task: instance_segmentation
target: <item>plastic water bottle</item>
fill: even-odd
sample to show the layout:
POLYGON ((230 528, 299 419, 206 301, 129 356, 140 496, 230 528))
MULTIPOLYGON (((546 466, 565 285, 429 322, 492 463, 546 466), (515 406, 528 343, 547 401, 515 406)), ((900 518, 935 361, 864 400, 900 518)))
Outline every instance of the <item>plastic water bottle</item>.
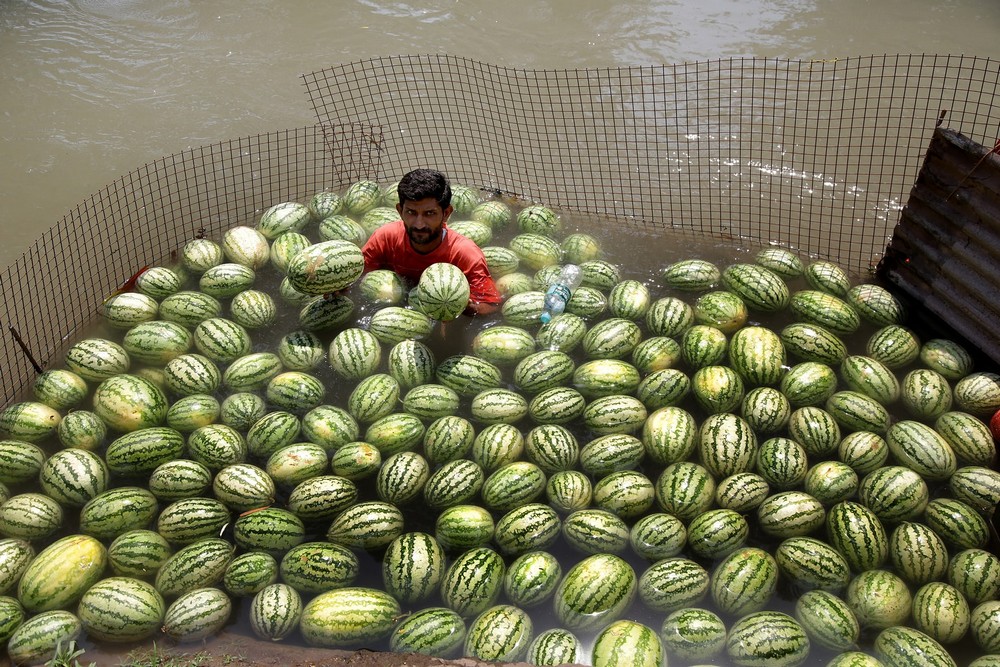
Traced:
POLYGON ((545 294, 544 307, 541 317, 541 323, 547 323, 554 317, 562 313, 572 293, 580 284, 582 280, 582 274, 579 266, 572 264, 567 264, 562 269, 558 277, 549 287, 545 294))

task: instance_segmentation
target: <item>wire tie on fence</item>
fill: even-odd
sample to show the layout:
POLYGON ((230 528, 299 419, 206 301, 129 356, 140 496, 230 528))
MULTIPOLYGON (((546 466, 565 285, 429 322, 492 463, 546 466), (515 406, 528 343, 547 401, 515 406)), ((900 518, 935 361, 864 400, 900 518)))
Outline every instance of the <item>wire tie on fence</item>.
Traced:
POLYGON ((9 330, 16 343, 17 343, 23 353, 28 359, 37 373, 43 372, 43 369, 33 356, 18 332, 13 326, 8 326, 9 330))

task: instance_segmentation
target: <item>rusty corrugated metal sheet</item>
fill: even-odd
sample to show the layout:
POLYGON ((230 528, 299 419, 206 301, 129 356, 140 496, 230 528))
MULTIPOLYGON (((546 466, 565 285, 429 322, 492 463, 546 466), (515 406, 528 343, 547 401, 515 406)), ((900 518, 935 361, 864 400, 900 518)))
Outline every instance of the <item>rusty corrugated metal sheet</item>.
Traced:
POLYGON ((946 333, 948 328, 994 362, 1000 363, 1000 157, 989 147, 985 147, 952 130, 938 128, 933 135, 923 165, 883 258, 878 266, 878 275, 911 299, 916 321, 928 324, 936 320, 948 327, 932 326, 946 333))

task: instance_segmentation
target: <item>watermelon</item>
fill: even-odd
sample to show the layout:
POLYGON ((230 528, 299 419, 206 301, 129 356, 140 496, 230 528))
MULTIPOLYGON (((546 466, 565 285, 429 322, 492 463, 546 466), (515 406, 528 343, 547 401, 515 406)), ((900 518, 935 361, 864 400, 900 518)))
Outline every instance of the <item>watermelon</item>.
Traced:
POLYGON ((422 272, 418 284, 410 294, 409 304, 435 320, 446 321, 452 320, 459 316, 467 307, 469 299, 469 282, 464 273, 455 265, 448 263, 436 263, 430 265, 422 272))
MULTIPOLYGON (((110 577, 97 582, 82 595, 77 608, 77 614, 88 636, 101 641, 120 643, 136 642, 149 638, 160 629, 165 613, 165 602, 160 593, 149 583, 128 577, 110 577)), ((229 599, 223 592, 217 591, 228 603, 229 599)))
POLYGON ((899 625, 904 625, 910 616, 912 607, 912 596, 906 584, 900 577, 886 570, 870 570, 860 573, 849 583, 845 598, 861 626, 865 628, 882 629, 899 625))
POLYGON ((637 585, 635 573, 631 566, 619 557, 611 554, 596 554, 586 558, 570 568, 559 585, 554 596, 554 608, 556 616, 561 624, 571 630, 583 631, 596 629, 620 617, 634 597, 637 585))
POLYGON ((299 623, 300 632, 307 643, 313 646, 339 648, 361 648, 369 643, 388 637, 401 613, 399 603, 387 593, 375 589, 359 587, 349 587, 324 592, 311 599, 303 608, 299 623))

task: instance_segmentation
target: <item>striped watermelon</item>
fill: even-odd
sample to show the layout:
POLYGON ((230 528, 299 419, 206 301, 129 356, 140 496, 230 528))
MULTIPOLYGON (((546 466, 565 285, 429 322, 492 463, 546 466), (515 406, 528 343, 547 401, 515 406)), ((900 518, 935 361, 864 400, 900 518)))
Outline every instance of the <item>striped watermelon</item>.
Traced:
MULTIPOLYGON (((970 608, 964 596, 954 587, 942 582, 929 582, 914 592, 912 603, 912 616, 914 627, 944 645, 955 644, 965 636, 970 624, 970 608)), ((996 633, 996 627, 991 632, 996 633)))
POLYGON ((760 250, 755 256, 754 262, 767 268, 785 278, 795 278, 803 275, 805 269, 802 260, 793 252, 785 248, 771 247, 760 250))
POLYGON ((985 548, 989 540, 989 527, 985 518, 973 508, 961 501, 944 497, 930 500, 924 512, 924 522, 942 538, 951 548, 959 550, 985 548))
POLYGON ((424 486, 423 493, 425 503, 431 508, 440 509, 466 503, 472 500, 478 493, 485 479, 485 475, 481 467, 475 462, 465 459, 458 459, 446 462, 431 474, 424 486))
POLYGON ((210 486, 212 479, 212 472, 204 464, 187 459, 177 459, 160 465, 151 473, 148 482, 148 488, 159 501, 170 501, 200 495, 210 486))
POLYGON ((668 337, 678 337, 695 322, 695 311, 684 300, 674 297, 664 297, 653 302, 646 313, 645 320, 646 326, 653 335, 668 337))
POLYGON ((438 590, 445 571, 445 557, 444 550, 430 534, 419 532, 410 532, 402 534, 390 543, 382 559, 382 575, 385 590, 402 604, 410 604, 421 601, 431 596, 438 590))
MULTIPOLYGON (((97 450, 103 443, 107 432, 107 428, 103 421, 93 412, 85 410, 75 410, 65 415, 60 421, 55 432, 62 447, 84 449, 92 451, 97 450)), ((30 443, 21 443, 25 446, 30 443)))
POLYGON ((181 260, 183 267, 193 273, 200 274, 208 269, 221 263, 225 257, 220 245, 214 241, 204 238, 197 238, 186 242, 181 251, 181 260))
POLYGON ((661 278, 668 287, 682 291, 701 291, 711 289, 720 281, 721 273, 715 265, 707 260, 689 259, 676 262, 666 267, 661 274, 661 278))
POLYGON ((45 494, 34 492, 26 492, 12 496, 0 506, 0 536, 30 540, 39 540, 53 535, 63 523, 64 513, 61 506, 56 500, 45 494))
POLYGON ((724 649, 727 632, 726 625, 718 615, 706 609, 693 607, 672 612, 664 620, 660 635, 668 655, 692 662, 711 660, 724 649))
POLYGON ((388 503, 377 501, 369 501, 352 505, 336 516, 326 532, 327 539, 336 544, 340 544, 350 548, 373 549, 386 546, 401 534, 404 521, 402 513, 394 506, 388 503))
POLYGON ((719 481, 715 491, 715 502, 720 508, 733 510, 739 512, 749 512, 757 509, 760 505, 770 494, 770 488, 766 480, 757 473, 745 472, 731 475, 719 481))
POLYGON ((83 627, 76 614, 63 610, 53 610, 39 613, 27 619, 12 633, 7 644, 7 654, 13 664, 38 664, 54 658, 57 649, 61 644, 74 642, 83 633, 83 627))
POLYGON ((506 366, 513 365, 535 351, 535 340, 529 332, 520 327, 501 325, 494 325, 484 329, 475 336, 472 342, 472 350, 475 355, 498 366, 506 366))
POLYGON ((630 434, 622 433, 614 433, 591 439, 580 451, 579 462, 581 470, 596 478, 600 478, 620 470, 631 470, 637 468, 642 462, 645 456, 645 452, 642 441, 630 434))
POLYGON ((249 612, 250 626, 254 634, 259 638, 274 641, 282 640, 296 629, 302 612, 302 603, 300 594, 287 584, 277 583, 264 588, 253 597, 249 612))
POLYGON ((927 483, 918 473, 905 466, 883 466, 866 475, 860 482, 858 496, 862 503, 881 520, 890 523, 916 519, 923 513, 929 500, 929 492, 927 483))
POLYGON ((504 562, 499 553, 487 547, 478 547, 466 551, 457 557, 447 569, 441 583, 441 598, 445 605, 464 617, 476 616, 495 604, 501 592, 505 570, 504 562))
POLYGON ((749 308, 760 312, 771 313, 778 312, 788 307, 790 299, 789 289, 780 275, 759 264, 734 264, 729 266, 723 271, 721 276, 723 285, 728 289, 738 295, 749 308))
POLYGON ((464 504, 448 507, 438 515, 435 526, 435 538, 447 552, 460 552, 485 546, 493 537, 495 530, 495 523, 489 511, 477 505, 464 504))
POLYGON ((857 473, 847 464, 837 461, 823 461, 811 466, 804 479, 803 486, 805 492, 811 495, 824 505, 828 507, 855 496, 859 485, 859 478, 857 473))
POLYGON ((555 350, 567 353, 573 352, 582 341, 587 331, 587 326, 585 320, 577 314, 563 312, 540 327, 535 337, 536 346, 542 350, 555 350))
POLYGON ((889 557, 895 571, 905 580, 915 585, 921 585, 934 581, 944 579, 949 563, 949 557, 946 545, 935 532, 922 523, 910 522, 901 522, 893 531, 889 540, 889 557))
POLYGON ((815 290, 823 291, 841 298, 845 298, 851 286, 850 279, 842 267, 832 262, 823 260, 817 260, 810 263, 806 268, 804 275, 807 284, 815 290))
POLYGON ((545 490, 546 498, 550 506, 563 514, 568 514, 574 511, 588 507, 592 497, 592 486, 588 477, 579 471, 570 470, 556 472, 547 481, 545 490))
POLYGON ((782 329, 780 336, 788 354, 803 361, 811 361, 834 365, 841 363, 847 355, 847 347, 836 332, 815 323, 803 322, 798 322, 789 325, 782 329))
POLYGON ((352 584, 360 573, 360 563, 358 557, 347 547, 325 541, 301 542, 288 550, 281 558, 279 568, 280 579, 298 592, 304 594, 318 593, 343 588, 352 584))
POLYGON ((222 581, 226 570, 233 557, 235 548, 229 541, 219 538, 206 538, 182 547, 167 559, 156 573, 154 584, 156 588, 164 598, 174 598, 194 588, 202 586, 211 586, 222 581))
POLYGON ((950 445, 932 428, 920 422, 909 420, 895 422, 890 428, 886 438, 891 453, 899 463, 910 468, 929 481, 940 481, 948 479, 957 469, 957 459, 950 445))
POLYGON ((464 273, 455 264, 445 263, 435 263, 427 267, 422 273, 418 283, 409 296, 409 304, 435 320, 444 321, 452 320, 459 316, 467 307, 469 299, 469 282, 464 273))
POLYGON ((906 583, 897 575, 886 570, 873 569, 860 572, 849 584, 845 597, 848 605, 854 613, 861 627, 868 629, 882 629, 905 624, 910 617, 912 606, 912 596, 906 583))
POLYGON ((820 646, 838 652, 849 650, 857 645, 860 635, 860 625, 852 610, 844 601, 831 593, 819 590, 805 592, 796 602, 794 615, 811 640, 820 646))
POLYGON ((34 548, 28 541, 17 538, 5 538, 0 540, 0 595, 5 595, 13 589, 29 564, 34 558, 36 553, 34 548))
POLYGON ((228 622, 232 613, 233 605, 228 595, 218 588, 204 587, 186 592, 168 606, 163 618, 162 630, 166 635, 179 642, 192 642, 206 639, 219 633, 228 622))
POLYGON ((555 666, 564 664, 579 663, 584 659, 584 649, 578 638, 566 629, 554 628, 538 634, 529 646, 527 658, 531 664, 555 666))
POLYGON ((244 553, 234 558, 227 567, 223 579, 223 587, 232 597, 251 597, 269 585, 276 583, 279 575, 277 560, 268 553, 254 551, 244 553))
POLYGON ((656 480, 655 491, 658 506, 664 511, 672 514, 683 521, 688 521, 709 508, 714 499, 715 485, 712 475, 707 469, 695 463, 687 462, 679 462, 667 466, 656 480))
POLYGON ((194 327, 202 321, 222 315, 223 310, 221 302, 217 298, 201 292, 191 291, 179 291, 164 298, 159 307, 159 317, 164 320, 190 327, 194 327))
POLYGON ((359 587, 349 587, 321 593, 308 602, 302 610, 299 625, 300 632, 307 643, 313 646, 339 648, 361 648, 372 642, 387 638, 401 612, 399 603, 387 593, 375 589, 359 587))
POLYGON ((631 620, 621 620, 611 623, 596 636, 592 652, 592 664, 596 667, 660 667, 664 660, 664 650, 659 636, 656 631, 645 625, 631 620))
POLYGON ((286 232, 299 232, 312 220, 312 214, 308 206, 297 202, 282 202, 266 209, 258 220, 256 230, 269 240, 273 240, 286 232))
POLYGON ((616 284, 609 294, 608 306, 612 314, 616 317, 632 320, 638 320, 643 318, 648 310, 651 300, 649 289, 641 282, 634 280, 626 280, 616 284))
POLYGON ((796 667, 806 661, 810 652, 810 643, 807 634, 795 619, 783 613, 775 611, 759 611, 745 615, 735 622, 730 628, 726 643, 727 654, 734 664, 740 667, 796 667))
POLYGON ((527 461, 515 461, 500 467, 487 477, 480 492, 483 503, 488 509, 499 512, 504 512, 535 501, 544 491, 546 483, 546 475, 538 466, 527 461))
POLYGON ((919 356, 921 361, 930 369, 942 375, 949 380, 956 381, 961 379, 973 371, 973 359, 967 350, 953 341, 938 338, 925 341, 921 347, 919 356))
POLYGON ((520 608, 510 605, 498 605, 485 610, 474 619, 469 625, 464 647, 465 655, 487 661, 515 661, 523 658, 533 637, 533 627, 530 616, 520 608))
POLYGON ((570 630, 581 631, 592 630, 618 619, 633 600, 637 585, 635 573, 631 566, 618 556, 607 554, 596 554, 586 558, 570 568, 557 588, 554 598, 554 608, 556 616, 562 625, 570 630))
POLYGON ((989 372, 976 372, 968 375, 955 383, 953 390, 955 403, 959 409, 977 416, 986 416, 994 414, 1000 407, 1000 374, 989 372))
POLYGON ((874 643, 874 655, 886 667, 908 667, 917 663, 931 667, 956 667, 956 663, 941 644, 918 630, 903 626, 885 628, 876 637, 874 643))
POLYGON ((67 608, 76 603, 85 592, 101 578, 107 562, 107 552, 103 544, 93 537, 77 534, 60 538, 39 552, 24 571, 18 583, 17 596, 24 609, 30 612, 41 612, 67 608))
POLYGON ((793 440, 779 436, 765 441, 758 447, 756 468, 758 473, 773 487, 782 490, 794 489, 802 484, 809 467, 805 450, 798 443, 793 440))
MULTIPOLYGON (((694 555, 703 558, 721 558, 745 545, 749 532, 749 524, 741 514, 729 509, 715 509, 703 513, 691 521, 687 529, 687 544, 694 555)), ((762 505, 761 515, 766 516, 762 509, 766 506, 762 505)))
POLYGON ((774 557, 781 577, 789 582, 795 591, 802 592, 813 590, 823 590, 837 594, 847 587, 851 577, 849 565, 840 552, 825 542, 812 537, 804 536, 787 538, 781 542, 775 551, 774 557))
POLYGON ((166 506, 157 518, 156 528, 158 534, 174 545, 187 545, 203 539, 218 536, 231 521, 231 513, 228 507, 219 500, 211 498, 193 497, 179 499, 166 506))
POLYGON ((778 569, 775 559, 767 552, 755 547, 746 547, 733 552, 724 558, 716 567, 712 575, 710 588, 713 601, 722 612, 738 616, 759 611, 767 605, 774 593, 777 585, 778 569))
POLYGON ((42 465, 39 472, 39 484, 43 492, 66 507, 81 507, 92 498, 106 490, 109 482, 109 469, 101 457, 87 450, 75 449, 65 449, 53 453, 42 465))
POLYGON ((838 550, 853 570, 859 572, 871 570, 882 566, 888 558, 888 542, 883 525, 877 516, 863 505, 849 500, 833 506, 828 512, 826 519, 827 534, 831 546, 838 550))
POLYGON ((464 644, 467 631, 465 623, 461 616, 452 610, 444 607, 430 607, 413 613, 401 619, 390 636, 390 649, 396 653, 415 653, 440 657, 448 657, 454 655, 464 644))
POLYGON ((952 389, 944 375, 930 369, 915 369, 904 376, 901 385, 901 393, 903 405, 911 415, 917 419, 932 421, 951 409, 953 400, 952 389))
POLYGON ((749 472, 753 466, 758 445, 756 437, 748 423, 737 415, 729 413, 712 414, 702 422, 699 431, 699 442, 697 448, 699 459, 708 471, 718 480, 739 472, 749 472))
MULTIPOLYGON (((101 641, 120 643, 140 641, 149 637, 159 630, 164 620, 165 602, 160 593, 149 583, 129 577, 109 577, 94 584, 82 595, 77 608, 77 614, 88 636, 101 641)), ((218 591, 223 596, 228 603, 228 596, 218 591)))
POLYGON ((520 555, 508 567, 504 576, 504 594, 511 603, 521 608, 535 607, 550 599, 562 577, 562 569, 556 557, 545 551, 535 550, 520 555))
POLYGON ((902 303, 888 290, 880 286, 867 283, 863 283, 850 287, 845 296, 845 300, 856 309, 864 320, 876 326, 895 326, 904 319, 905 313, 902 303))
POLYGON ((916 335, 910 330, 897 324, 890 324, 874 332, 868 340, 866 347, 867 354, 893 370, 897 370, 906 366, 918 358, 921 345, 916 335))
POLYGON ((540 233, 524 232, 511 239, 508 246, 518 257, 521 265, 526 268, 535 271, 550 265, 559 264, 562 259, 562 250, 556 241, 540 233))
POLYGON ((576 551, 587 554, 622 553, 628 545, 629 529, 624 520, 611 512, 598 509, 581 509, 571 513, 563 520, 562 533, 565 542, 576 551))

